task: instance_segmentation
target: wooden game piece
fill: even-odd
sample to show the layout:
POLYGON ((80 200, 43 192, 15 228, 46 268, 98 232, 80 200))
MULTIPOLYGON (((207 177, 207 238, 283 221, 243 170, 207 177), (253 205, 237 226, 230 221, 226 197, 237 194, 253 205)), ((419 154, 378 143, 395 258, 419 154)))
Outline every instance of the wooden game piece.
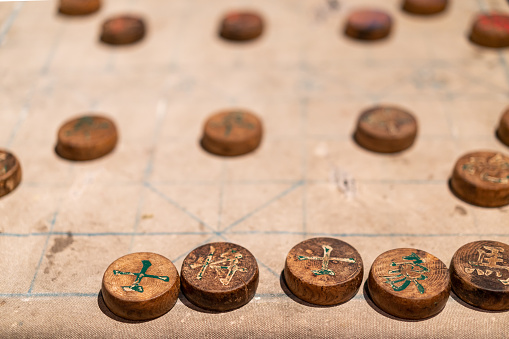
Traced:
POLYGON ((71 160, 76 160, 80 161, 96 159, 105 155, 112 151, 115 147, 118 139, 117 130, 114 123, 108 118, 96 115, 86 115, 66 122, 60 129, 58 133, 58 140, 56 148, 56 152, 62 157, 71 160))
POLYGON ((227 40, 240 41, 245 41, 254 39, 260 36, 263 31, 264 25, 262 17, 258 14, 253 12, 243 11, 245 12, 230 12, 222 19, 219 35, 227 40))
POLYGON ((17 158, 11 153, 5 150, 0 149, 0 197, 6 195, 12 191, 18 186, 21 181, 22 175, 21 167, 19 162, 17 158))
POLYGON ((456 295, 469 304, 483 309, 497 311, 509 310, 509 245, 500 242, 492 241, 475 241, 467 244, 458 249, 454 255, 450 265, 450 269, 452 288, 456 295))
POLYGON ((467 202, 476 205, 484 207, 499 207, 509 204, 509 157, 498 152, 486 151, 479 151, 466 154, 458 159, 454 167, 451 182, 451 186, 454 192, 458 197, 467 202))
POLYGON ((509 146, 509 109, 507 109, 500 119, 499 128, 498 126, 497 134, 498 138, 506 145, 509 146))
POLYGON ((254 296, 258 285, 259 277, 258 265, 255 258, 247 249, 235 244, 224 242, 208 243, 191 251, 183 262, 181 271, 182 285, 182 291, 188 300, 197 306, 207 310, 220 311, 226 311, 238 308, 248 303, 254 296))
POLYGON ((367 149, 375 152, 388 153, 400 152, 408 148, 414 143, 417 132, 417 122, 414 116, 410 113, 400 108, 387 106, 377 106, 364 111, 359 117, 354 137, 358 144, 367 149))
POLYGON ((146 27, 142 18, 130 15, 120 15, 106 20, 103 24, 100 39, 103 42, 112 45, 123 45, 132 44, 142 39, 146 33, 146 27))
POLYGON ((307 302, 320 305, 333 305, 343 303, 354 297, 361 285, 363 277, 363 264, 360 254, 351 246, 345 242, 332 238, 313 238, 304 241, 293 247, 288 254, 285 262, 284 275, 287 286, 294 295, 307 302))
POLYGON ((87 15, 95 12, 99 10, 101 6, 101 0, 60 0, 59 5, 59 12, 66 15, 76 16, 83 15, 87 15))
POLYGON ((348 17, 345 31, 346 35, 355 39, 364 40, 376 40, 385 38, 390 34, 392 27, 392 20, 389 14, 379 10, 362 9, 352 12, 348 17))
POLYGON ((177 269, 170 260, 158 254, 146 252, 128 254, 118 259, 111 264, 104 273, 101 292, 105 303, 112 312, 120 317, 132 320, 146 320, 158 317, 166 313, 173 307, 177 300, 179 292, 180 281, 177 269))
POLYGON ((444 11, 448 4, 448 0, 404 0, 402 9, 409 13, 420 15, 431 15, 439 13, 444 11))
POLYGON ((205 123, 202 141, 202 145, 204 149, 214 154, 225 156, 235 156, 248 153, 256 149, 260 144, 262 137, 262 124, 259 118, 251 112, 241 109, 233 109, 220 112, 209 117, 205 123))
POLYGON ((437 314, 445 307, 451 288, 449 272, 445 264, 433 255, 421 250, 406 248, 400 248, 385 252, 376 258, 371 268, 368 279, 368 290, 373 301, 382 310, 396 317, 407 319, 424 319, 437 314))
POLYGON ((492 13, 494 14, 482 14, 477 17, 473 23, 470 38, 471 41, 479 45, 486 47, 500 48, 505 47, 509 47, 509 15, 499 14, 492 13))

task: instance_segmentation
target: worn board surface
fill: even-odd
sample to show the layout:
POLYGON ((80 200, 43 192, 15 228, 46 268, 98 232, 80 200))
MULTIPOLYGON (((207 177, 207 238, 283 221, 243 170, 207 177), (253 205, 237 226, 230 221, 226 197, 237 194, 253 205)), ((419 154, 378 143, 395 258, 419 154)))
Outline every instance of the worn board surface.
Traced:
POLYGON ((192 337, 332 337, 508 337, 509 314, 481 312, 468 307, 452 294, 444 311, 432 319, 413 323, 385 316, 361 292, 349 302, 332 308, 307 305, 289 295, 280 278, 287 252, 297 243, 312 236, 335 236, 349 243, 361 253, 367 271, 378 254, 395 247, 415 247, 430 252, 448 264, 456 249, 470 241, 488 239, 509 243, 509 208, 485 209, 465 204, 452 195, 447 186, 454 162, 463 153, 480 148, 509 152, 494 136, 497 121, 509 101, 509 52, 474 47, 466 38, 473 15, 480 10, 495 9, 509 13, 507 1, 455 0, 446 14, 425 19, 401 13, 399 1, 247 0, 107 0, 100 12, 85 18, 69 18, 56 15, 56 2, 0 2, 0 146, 12 150, 22 162, 24 177, 19 189, 0 200, 0 332, 2 337, 156 337, 169 336, 192 337), (103 271, 117 258, 133 251, 151 251, 169 257, 179 268, 185 255, 195 247, 211 241, 232 241, 249 249, 260 262, 260 285, 253 301, 239 310, 216 315, 195 310, 182 296, 172 311, 153 321, 132 324, 111 315, 98 297, 103 271), (396 104, 411 110, 420 121, 418 141, 410 150, 397 155, 379 155, 361 149, 351 139, 358 113, 376 103, 396 104), (198 146, 202 125, 207 115, 229 106, 247 107, 264 118, 266 135, 259 149, 254 154, 227 160, 207 154, 198 146), (54 154, 57 128, 64 120, 86 111, 103 112, 117 121, 121 139, 114 153, 96 161, 79 164, 63 160, 54 154), (373 4, 390 12, 396 22, 391 39, 370 45, 346 39, 341 32, 347 13, 354 7, 373 4), (219 18, 228 8, 256 8, 267 20, 266 34, 254 43, 239 45, 221 41, 216 35, 219 18), (142 43, 129 47, 112 48, 98 43, 99 26, 106 17, 119 12, 138 12, 146 18, 150 32, 142 43))

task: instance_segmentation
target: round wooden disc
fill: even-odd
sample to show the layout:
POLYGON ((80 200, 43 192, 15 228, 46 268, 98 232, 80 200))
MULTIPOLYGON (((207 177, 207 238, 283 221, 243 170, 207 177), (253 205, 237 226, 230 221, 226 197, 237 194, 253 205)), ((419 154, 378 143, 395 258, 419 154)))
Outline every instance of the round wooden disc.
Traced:
POLYGON ((222 20, 220 30, 220 36, 228 40, 239 41, 243 41, 255 39, 261 35, 263 31, 264 25, 262 17, 256 13, 252 12, 229 12, 222 20))
POLYGON ((105 303, 112 312, 120 317, 132 320, 146 320, 158 317, 169 311, 173 307, 177 300, 179 292, 180 281, 177 269, 170 260, 158 254, 146 252, 128 254, 116 260, 105 271, 102 282, 102 295, 105 303))
POLYGON ((483 309, 496 311, 509 310, 509 245, 500 242, 492 241, 476 241, 465 245, 456 251, 452 259, 450 267, 452 287, 456 295, 469 304, 483 309))
POLYGON ((239 109, 233 109, 231 110, 223 111, 213 115, 207 119, 204 128, 204 132, 202 140, 202 145, 204 149, 214 154, 226 156, 235 156, 248 153, 256 149, 260 144, 262 137, 262 124, 260 119, 255 115, 247 110, 239 109))
POLYGON ((362 9, 352 12, 348 17, 345 31, 346 35, 356 39, 365 40, 376 40, 385 38, 390 34, 392 27, 392 20, 389 14, 379 10, 362 9))
POLYGON ((455 194, 463 200, 472 204, 484 207, 499 207, 509 204, 509 157, 498 152, 486 151, 479 151, 466 154, 457 160, 454 168, 451 180, 451 186, 455 194))
POLYGON ((5 150, 0 149, 0 197, 5 195, 11 192, 18 186, 21 181, 22 175, 21 167, 19 162, 17 158, 11 153, 5 150))
POLYGON ((448 4, 448 0, 404 0, 402 9, 409 13, 420 15, 431 15, 439 13, 445 10, 448 4))
POLYGON ((59 5, 59 12, 63 14, 75 16, 83 15, 87 15, 95 12, 99 10, 101 6, 101 0, 60 0, 59 5))
POLYGON ((475 20, 473 24, 470 36, 470 40, 475 43, 482 46, 496 48, 509 47, 509 15, 497 14, 480 14, 475 20))
POLYGON ((108 118, 96 115, 87 115, 67 121, 60 129, 58 133, 58 140, 56 148, 56 152, 62 157, 71 160, 77 160, 79 161, 95 159, 105 155, 112 151, 115 147, 118 139, 117 130, 114 123, 108 118))
POLYGON ((509 109, 507 109, 502 116, 500 120, 499 126, 497 131, 497 135, 502 142, 508 146, 509 146, 509 109))
POLYGON ((354 137, 358 144, 367 149, 375 152, 388 153, 400 152, 408 148, 414 143, 417 132, 417 122, 414 116, 408 112, 400 108, 385 106, 377 106, 363 112, 359 117, 354 137))
POLYGON ((146 27, 142 18, 130 15, 121 15, 109 19, 104 22, 102 26, 102 30, 100 40, 105 43, 112 45, 123 45, 135 43, 142 39, 146 33, 146 27))
POLYGON ((258 265, 255 258, 247 249, 235 244, 224 242, 205 244, 193 250, 184 260, 181 271, 182 283, 182 291, 188 300, 194 304, 204 309, 216 311, 226 311, 238 308, 248 303, 254 296, 258 285, 259 277, 258 265))
POLYGON ((354 297, 360 287, 363 277, 363 264, 360 254, 350 245, 340 240, 331 238, 313 238, 304 241, 293 247, 288 254, 285 262, 284 275, 287 286, 295 296, 310 303, 321 305, 333 305, 343 303, 354 297))
POLYGON ((368 279, 368 289, 375 304, 384 311, 396 317, 408 319, 424 319, 437 314, 444 308, 449 296, 451 287, 449 273, 445 264, 433 255, 421 250, 406 248, 401 248, 385 252, 376 258, 371 268, 368 279))

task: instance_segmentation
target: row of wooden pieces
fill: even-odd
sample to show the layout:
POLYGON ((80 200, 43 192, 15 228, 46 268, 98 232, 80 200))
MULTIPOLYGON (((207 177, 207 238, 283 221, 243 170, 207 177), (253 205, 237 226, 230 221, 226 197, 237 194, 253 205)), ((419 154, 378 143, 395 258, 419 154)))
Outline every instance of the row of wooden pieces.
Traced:
MULTIPOLYGON (((345 26, 345 34, 350 37, 361 40, 376 40, 383 39, 389 36, 393 25, 393 20, 389 14, 381 10, 367 9, 360 9, 350 13, 345 26)), ((482 14, 477 17, 472 25, 470 37, 471 41, 482 46, 500 48, 509 46, 509 15, 493 13, 491 14, 482 14)), ((221 21, 220 36, 228 40, 237 41, 246 41, 255 39, 262 35, 264 28, 264 21, 261 15, 250 11, 235 11, 227 14, 221 21)), ((145 36, 146 26, 143 19, 137 16, 129 15, 122 15, 108 20, 103 24, 101 38, 104 42, 115 45, 131 44, 140 40, 145 36)), ((433 15, 444 11, 448 4, 448 0, 404 0, 401 8, 410 13, 420 15, 433 15)), ((59 12, 70 15, 86 15, 96 12, 101 6, 101 0, 60 0, 59 12)))
MULTIPOLYGON (((199 308, 217 312, 231 311, 247 304, 255 295, 259 278, 259 272, 256 258, 245 247, 225 242, 204 244, 189 253, 183 262, 180 276, 172 261, 158 254, 146 252, 129 254, 114 261, 106 270, 103 276, 101 294, 106 305, 115 315, 132 320, 146 320, 158 317, 169 311, 176 303, 180 289, 190 302, 199 308)), ((450 263, 450 269, 438 258, 424 251, 411 248, 401 248, 388 251, 378 256, 372 264, 367 281, 369 296, 380 309, 393 316, 406 319, 426 319, 441 312, 449 298, 451 287, 457 296, 470 305, 486 310, 501 311, 509 310, 509 245, 494 241, 476 241, 465 245, 456 251, 450 263)), ((347 302, 356 295, 362 283, 364 274, 363 261, 357 250, 347 243, 335 238, 312 238, 299 243, 291 249, 286 258, 283 274, 286 285, 293 295, 306 302, 318 305, 337 305, 347 302)))
MULTIPOLYGON (((475 205, 486 207, 499 207, 509 204, 509 156, 493 151, 479 151, 466 154, 458 159, 454 168, 451 180, 452 191, 461 199, 475 205)), ((385 106, 379 106, 365 110, 358 119, 354 138, 359 145, 371 151, 385 153, 400 152, 407 149, 413 144, 417 134, 417 120, 412 114, 400 108, 385 106)), ((238 156, 254 151, 261 143, 263 132, 262 122, 254 113, 241 109, 231 109, 214 114, 205 121, 201 143, 202 147, 210 153, 222 156, 238 156)), ((59 130, 56 151, 63 158, 76 161, 82 161, 96 159, 110 153, 116 146, 118 138, 117 129, 113 121, 106 117, 95 115, 87 115, 65 122, 59 130)), ((21 181, 21 167, 18 160, 12 153, 0 149, 0 197, 15 189, 21 181)), ((509 109, 502 116, 497 132, 500 140, 509 146, 509 109)))

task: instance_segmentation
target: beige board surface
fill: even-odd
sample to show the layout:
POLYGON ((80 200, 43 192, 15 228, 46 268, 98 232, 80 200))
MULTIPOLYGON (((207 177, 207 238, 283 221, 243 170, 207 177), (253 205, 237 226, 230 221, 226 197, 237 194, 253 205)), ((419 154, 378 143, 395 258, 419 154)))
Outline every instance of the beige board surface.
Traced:
POLYGON ((509 12, 507 1, 454 0, 446 14, 421 19, 401 12, 399 1, 195 0, 109 0, 98 13, 80 19, 56 15, 56 1, 0 4, 0 146, 14 152, 21 162, 24 177, 20 187, 0 200, 0 334, 11 337, 166 337, 249 337, 282 336, 332 337, 505 337, 509 331, 509 314, 481 312, 466 306, 452 294, 443 312, 428 321, 410 322, 390 318, 364 297, 364 286, 353 300, 337 307, 318 307, 298 302, 281 284, 280 277, 288 251, 302 240, 316 236, 335 236, 357 248, 364 261, 366 274, 377 255, 397 247, 416 247, 435 255, 448 265, 455 251, 465 243, 485 239, 509 243, 509 208, 484 209, 461 202, 449 191, 447 183, 457 158, 467 152, 483 148, 509 153, 494 135, 500 115, 509 104, 509 51, 480 48, 466 40, 474 14, 482 9, 509 12), (109 263, 130 252, 151 251, 170 258, 179 269, 187 253, 203 243, 229 240, 252 251, 260 265, 260 283, 255 298, 241 309, 221 314, 199 312, 182 297, 169 313, 153 321, 130 324, 110 314, 98 297, 102 276, 109 263), (420 123, 417 141, 408 151, 394 155, 375 154, 358 147, 351 138, 360 111, 378 103, 395 104, 413 112, 420 123), (261 146, 250 155, 226 159, 208 154, 199 147, 202 125, 209 114, 228 107, 247 107, 263 119, 265 132, 261 146), (121 135, 116 150, 104 158, 80 164, 63 160, 54 153, 58 128, 63 121, 90 110, 113 117, 121 135), (349 10, 372 5, 390 11, 396 24, 389 40, 367 44, 347 39, 341 32, 349 10), (261 12, 268 23, 264 35, 255 42, 241 45, 219 40, 217 31, 221 16, 230 9, 250 8, 261 12), (125 11, 145 16, 149 32, 141 44, 115 48, 98 42, 102 20, 125 11))

